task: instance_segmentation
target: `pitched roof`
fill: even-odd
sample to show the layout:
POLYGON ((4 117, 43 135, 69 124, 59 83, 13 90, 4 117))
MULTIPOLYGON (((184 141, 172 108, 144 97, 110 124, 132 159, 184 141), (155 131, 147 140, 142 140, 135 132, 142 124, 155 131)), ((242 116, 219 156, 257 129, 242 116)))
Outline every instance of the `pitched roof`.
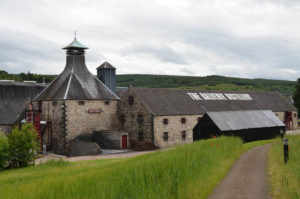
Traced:
POLYGON ((250 111, 233 111, 211 112, 207 112, 206 114, 215 124, 221 131, 229 131, 238 130, 249 129, 260 128, 281 127, 285 127, 285 124, 270 110, 252 110, 250 111))
POLYGON ((67 62, 65 68, 61 74, 51 82, 51 84, 42 91, 34 100, 37 101, 64 100, 119 100, 119 97, 115 94, 95 76, 91 73, 90 73, 85 64, 85 60, 84 53, 80 54, 69 54, 67 57, 67 62))
POLYGON ((282 97, 276 92, 253 92, 249 91, 245 92, 231 91, 212 91, 194 90, 172 89, 150 88, 132 88, 132 91, 136 93, 138 96, 147 106, 154 115, 202 115, 209 111, 226 111, 249 110, 261 110, 284 111, 294 111, 298 110, 294 106, 287 102, 287 100, 282 97))
POLYGON ((99 69, 106 69, 104 68, 109 69, 117 69, 109 63, 107 62, 102 63, 99 67, 96 68, 99 69))
POLYGON ((47 85, 35 83, 12 82, 0 82, 0 124, 14 124, 18 118, 20 114, 26 108, 26 104, 29 103, 29 98, 32 99, 47 85))

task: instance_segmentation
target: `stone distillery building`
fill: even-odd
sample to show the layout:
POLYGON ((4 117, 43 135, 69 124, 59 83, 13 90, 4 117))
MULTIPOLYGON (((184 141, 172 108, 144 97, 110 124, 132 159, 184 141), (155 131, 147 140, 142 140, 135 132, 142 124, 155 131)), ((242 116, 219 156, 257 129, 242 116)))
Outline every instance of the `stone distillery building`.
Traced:
POLYGON ((165 147, 178 144, 189 143, 193 141, 193 132, 194 128, 205 113, 213 111, 215 112, 261 110, 271 110, 286 125, 287 129, 296 129, 298 117, 296 108, 285 99, 275 92, 237 92, 188 90, 176 89, 146 88, 134 88, 130 87, 126 92, 118 92, 122 98, 119 104, 119 109, 121 128, 129 134, 130 139, 141 141, 150 142, 159 147, 165 147))
POLYGON ((79 136, 86 134, 91 134, 95 131, 107 130, 109 131, 118 130, 119 126, 117 112, 119 97, 115 94, 95 76, 91 73, 88 70, 85 63, 85 50, 88 48, 79 43, 75 37, 74 41, 64 48, 67 54, 66 61, 66 65, 62 73, 55 79, 34 99, 35 103, 35 108, 42 112, 42 120, 48 122, 43 133, 43 143, 52 147, 53 152, 61 154, 70 154, 72 141, 76 139, 79 136))
MULTIPOLYGON (((274 121, 274 117, 281 119, 275 122, 281 128, 297 129, 297 109, 278 93, 274 92, 264 92, 212 91, 152 88, 116 88, 116 82, 115 78, 116 68, 106 61, 97 68, 97 76, 90 73, 85 64, 85 52, 88 48, 78 42, 76 38, 63 50, 66 50, 66 64, 64 70, 48 85, 22 83, 22 89, 18 83, 0 83, 0 105, 3 112, 0 122, 0 128, 6 129, 21 121, 33 122, 41 137, 42 144, 55 153, 72 156, 77 155, 96 154, 100 153, 100 148, 128 148, 133 141, 142 145, 146 143, 160 147, 164 147, 193 142, 196 126, 205 127, 205 120, 200 119, 206 114, 210 117, 211 124, 217 121, 209 114, 220 115, 249 115, 245 111, 255 111, 256 118, 252 117, 252 121, 265 120, 259 127, 262 129, 268 126, 268 121, 274 121), (7 118, 4 110, 14 110, 7 118), (21 88, 13 88, 7 93, 8 86, 17 86, 21 88), (35 96, 33 103, 31 100, 35 96)), ((217 120, 218 124, 228 121, 223 118, 217 120)), ((246 132, 246 128, 239 131, 246 132)), ((233 122, 238 123, 238 121, 227 120, 233 122)), ((245 124, 247 119, 243 117, 245 124)), ((228 126, 237 126, 231 124, 228 126)))

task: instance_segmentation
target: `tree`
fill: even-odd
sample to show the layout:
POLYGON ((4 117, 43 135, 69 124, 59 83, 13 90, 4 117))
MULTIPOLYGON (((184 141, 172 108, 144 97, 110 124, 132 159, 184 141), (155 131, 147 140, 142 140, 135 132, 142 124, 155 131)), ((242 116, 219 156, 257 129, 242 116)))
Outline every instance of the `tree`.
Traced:
POLYGON ((0 131, 0 169, 4 168, 7 164, 8 156, 8 147, 9 149, 7 137, 5 136, 3 132, 0 131))
POLYGON ((39 143, 38 134, 32 124, 29 123, 27 124, 22 125, 21 130, 17 127, 13 129, 12 133, 8 136, 9 152, 9 157, 10 165, 13 167, 24 167, 28 166, 31 162, 33 162, 35 158, 35 154, 39 151, 39 143))
POLYGON ((300 112, 300 78, 298 78, 295 88, 293 96, 294 105, 298 110, 298 116, 300 112))

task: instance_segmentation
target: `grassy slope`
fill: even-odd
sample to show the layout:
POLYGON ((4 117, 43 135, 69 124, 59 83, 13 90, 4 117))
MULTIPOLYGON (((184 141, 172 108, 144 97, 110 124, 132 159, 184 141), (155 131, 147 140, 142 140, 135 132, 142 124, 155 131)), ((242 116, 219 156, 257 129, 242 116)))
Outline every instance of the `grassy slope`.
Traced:
POLYGON ((259 79, 251 79, 217 76, 215 75, 203 77, 189 76, 179 76, 157 75, 148 75, 134 74, 130 75, 117 75, 117 86, 128 86, 132 85, 136 87, 162 88, 186 88, 195 89, 218 90, 245 90, 268 91, 278 91, 282 93, 291 95, 294 89, 295 85, 294 81, 275 80, 259 79))
POLYGON ((235 138, 222 137, 179 146, 176 149, 139 156, 134 158, 118 160, 94 161, 87 161, 76 163, 52 163, 23 169, 0 172, 0 198, 90 198, 103 198, 107 199, 114 198, 202 198, 206 198, 217 184, 226 174, 231 166, 241 153, 247 149, 265 142, 259 142, 243 145, 239 139, 235 138))
MULTIPOLYGON (((180 76, 158 75, 127 74, 129 75, 116 75, 117 86, 126 87, 132 85, 136 87, 163 88, 184 88, 206 90, 241 90, 270 91, 277 91, 288 95, 292 95, 295 85, 294 81, 275 80, 259 79, 251 79, 228 77, 214 75, 210 76, 199 77, 195 76, 180 76)), ((30 80, 34 80, 41 83, 44 76, 46 82, 49 82, 55 78, 55 75, 44 75, 28 73, 13 74, 9 74, 4 71, 0 71, 0 79, 13 79, 17 81, 30 80)))
POLYGON ((279 139, 273 142, 271 150, 269 152, 269 157, 268 170, 269 176, 271 183, 271 192, 274 199, 300 199, 300 135, 288 136, 289 140, 289 144, 290 150, 289 152, 290 158, 287 164, 283 164, 283 147, 281 139, 279 139))

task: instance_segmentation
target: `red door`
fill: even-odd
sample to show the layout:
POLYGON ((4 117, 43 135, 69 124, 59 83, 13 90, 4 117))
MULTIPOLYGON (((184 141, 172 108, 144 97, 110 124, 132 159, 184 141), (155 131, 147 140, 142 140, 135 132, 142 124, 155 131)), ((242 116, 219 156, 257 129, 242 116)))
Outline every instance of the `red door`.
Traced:
POLYGON ((127 135, 122 135, 122 149, 126 149, 127 147, 127 135))

